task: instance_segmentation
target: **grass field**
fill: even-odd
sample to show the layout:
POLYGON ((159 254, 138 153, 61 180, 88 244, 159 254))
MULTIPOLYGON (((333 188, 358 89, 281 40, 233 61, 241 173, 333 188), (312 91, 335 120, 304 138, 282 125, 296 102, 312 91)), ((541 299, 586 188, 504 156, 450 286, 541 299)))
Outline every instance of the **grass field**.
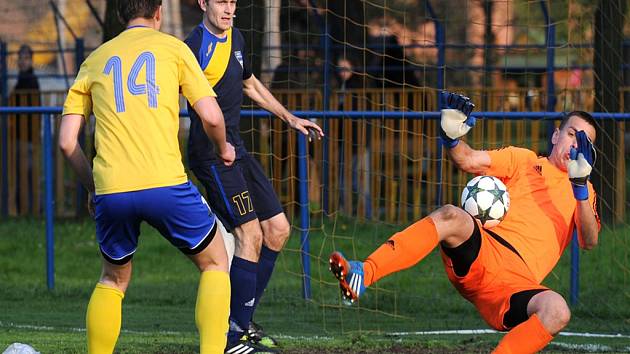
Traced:
MULTIPOLYGON (((341 305, 337 285, 327 269, 327 256, 333 249, 341 249, 350 257, 363 257, 399 228, 380 224, 363 224, 351 219, 334 217, 312 226, 311 237, 312 269, 312 300, 301 298, 301 268, 299 250, 299 234, 295 233, 279 259, 275 274, 257 312, 256 319, 269 332, 279 337, 287 353, 457 353, 488 352, 499 340, 500 334, 418 334, 413 332, 487 328, 470 304, 460 298, 446 279, 438 254, 434 252, 418 266, 382 280, 375 289, 369 290, 358 306, 349 308, 341 305)), ((44 223, 39 219, 2 219, 0 223, 0 351, 13 342, 29 343, 43 353, 81 353, 85 351, 84 314, 90 294, 100 273, 100 262, 92 221, 58 221, 55 228, 56 242, 56 285, 53 291, 46 290, 44 223)), ((117 348, 119 353, 194 353, 197 349, 197 338, 194 323, 194 307, 198 274, 193 265, 149 227, 143 227, 139 250, 134 258, 134 275, 123 304, 123 330, 117 348)), ((581 255, 582 265, 580 301, 573 308, 572 322, 565 332, 583 332, 624 335, 616 338, 558 336, 546 352, 630 352, 630 229, 626 226, 603 230, 599 249, 581 255)), ((545 283, 568 297, 569 258, 565 256, 545 283)))

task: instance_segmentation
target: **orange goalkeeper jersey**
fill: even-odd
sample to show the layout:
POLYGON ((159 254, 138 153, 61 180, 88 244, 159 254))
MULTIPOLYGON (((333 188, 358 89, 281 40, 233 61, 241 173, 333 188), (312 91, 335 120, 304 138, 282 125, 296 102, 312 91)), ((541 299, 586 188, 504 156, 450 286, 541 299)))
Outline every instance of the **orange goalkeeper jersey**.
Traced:
MULTIPOLYGON (((567 172, 562 171, 549 162, 546 157, 537 157, 533 151, 521 148, 509 147, 488 152, 491 158, 491 167, 484 173, 501 179, 507 186, 511 201, 510 208, 504 220, 492 230, 516 248, 539 283, 543 280, 556 264, 565 248, 570 243, 575 225, 577 206, 567 172)), ((589 203, 596 214, 595 192, 589 181, 589 203)))

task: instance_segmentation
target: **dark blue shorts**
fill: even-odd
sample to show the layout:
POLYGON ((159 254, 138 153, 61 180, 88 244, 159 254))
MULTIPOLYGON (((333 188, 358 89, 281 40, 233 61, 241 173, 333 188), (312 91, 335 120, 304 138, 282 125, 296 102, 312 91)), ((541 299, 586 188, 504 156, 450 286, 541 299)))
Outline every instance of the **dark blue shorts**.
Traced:
POLYGON ((245 151, 231 166, 226 166, 220 161, 213 161, 198 164, 191 168, 193 172, 206 189, 209 204, 226 228, 230 231, 235 228, 257 218, 262 221, 269 219, 283 212, 280 202, 269 180, 265 174, 259 162, 245 151))
POLYGON ((130 260, 137 248, 141 222, 145 221, 155 228, 172 244, 186 254, 195 254, 201 252, 212 240, 216 231, 215 217, 196 187, 189 181, 179 185, 126 192, 98 195, 94 197, 95 208, 96 234, 100 249, 105 259, 114 264, 124 264, 130 260))

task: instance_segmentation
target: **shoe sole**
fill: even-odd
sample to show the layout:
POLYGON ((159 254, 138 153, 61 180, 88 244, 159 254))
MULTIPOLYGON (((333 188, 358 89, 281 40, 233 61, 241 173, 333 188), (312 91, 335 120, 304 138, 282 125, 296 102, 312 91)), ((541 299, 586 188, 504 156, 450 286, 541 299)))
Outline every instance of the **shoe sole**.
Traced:
POLYGON ((350 268, 348 261, 338 252, 333 252, 329 259, 329 268, 332 273, 337 279, 339 283, 342 295, 344 299, 352 303, 358 300, 358 296, 345 280, 346 277, 350 268))
POLYGON ((224 354, 238 354, 242 353, 263 354, 276 354, 280 352, 274 349, 268 348, 263 347, 259 345, 251 343, 240 343, 224 351, 224 354))

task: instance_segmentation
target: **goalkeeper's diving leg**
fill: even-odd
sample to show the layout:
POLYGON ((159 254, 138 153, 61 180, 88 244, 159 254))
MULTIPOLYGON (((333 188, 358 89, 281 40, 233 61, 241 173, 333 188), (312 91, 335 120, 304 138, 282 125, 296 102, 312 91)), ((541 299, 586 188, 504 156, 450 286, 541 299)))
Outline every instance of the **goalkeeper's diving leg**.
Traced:
POLYGON ((470 238, 474 229, 474 222, 471 216, 463 210, 451 205, 445 205, 424 218, 392 236, 362 262, 354 261, 349 261, 339 252, 333 252, 329 258, 331 272, 339 281, 343 299, 347 303, 351 303, 357 300, 367 287, 384 277, 388 275, 413 266, 423 259, 441 242, 444 247, 454 248, 460 245, 470 238))

